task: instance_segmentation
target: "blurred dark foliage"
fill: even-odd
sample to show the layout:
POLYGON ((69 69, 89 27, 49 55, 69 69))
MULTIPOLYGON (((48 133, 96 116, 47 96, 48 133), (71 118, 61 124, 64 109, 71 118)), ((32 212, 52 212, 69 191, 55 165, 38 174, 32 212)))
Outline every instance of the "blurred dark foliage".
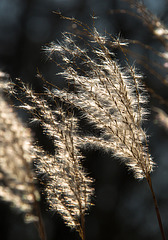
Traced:
MULTIPOLYGON (((59 10, 63 15, 73 17, 91 26, 94 24, 99 32, 103 34, 106 31, 114 36, 120 36, 125 38, 138 40, 155 48, 162 50, 159 41, 153 37, 147 27, 145 27, 139 19, 128 14, 114 13, 114 10, 125 9, 130 10, 129 3, 118 0, 17 0, 0 0, 0 69, 5 72, 9 73, 12 79, 19 78, 28 83, 38 90, 42 87, 41 80, 36 77, 38 69, 48 81, 51 81, 60 86, 64 83, 57 75, 57 67, 48 61, 43 51, 43 47, 52 41, 61 41, 61 33, 67 30, 71 31, 75 26, 70 22, 60 19, 59 16, 53 13, 54 10, 59 10), (91 16, 95 14, 97 18, 94 23, 91 16)), ((151 240, 161 239, 152 201, 148 188, 145 181, 137 182, 132 175, 118 160, 112 158, 110 154, 104 153, 102 150, 93 149, 85 151, 86 159, 86 166, 90 174, 95 180, 95 184, 96 192, 94 202, 95 206, 90 209, 90 213, 86 217, 86 240, 95 240, 112 239, 119 240, 124 239, 135 240, 151 240)), ((163 218, 163 223, 166 228, 168 221, 168 163, 167 155, 168 137, 167 133, 153 122, 153 113, 146 127, 151 138, 150 139, 150 146, 151 152, 158 166, 153 175, 154 186, 163 218)), ((13 240, 17 239, 32 240, 38 239, 37 231, 33 225, 25 225, 21 216, 10 210, 6 203, 1 203, 1 209, 0 238, 4 240, 13 240)), ((46 211, 47 207, 44 196, 42 196, 41 206, 45 224, 48 240, 63 240, 78 239, 78 235, 73 231, 66 227, 58 214, 46 211)), ((145 77, 145 82, 148 86, 153 88, 167 100, 167 88, 158 80, 157 76, 151 75, 143 64, 138 66, 143 72, 145 77)), ((146 1, 149 8, 157 14, 166 24, 168 20, 167 16, 168 8, 168 1, 146 1)), ((152 53, 141 47, 133 45, 130 49, 137 55, 148 58, 148 64, 150 61, 157 61, 156 57, 152 53)), ((149 107, 154 105, 160 106, 157 100, 151 96, 149 107)), ((41 130, 33 126, 36 136, 41 139, 41 130)), ((131 53, 129 59, 131 63, 137 62, 131 53)), ((156 70, 165 78, 165 70, 156 70)), ((121 62, 126 60, 119 55, 121 58, 121 62)), ((48 144, 44 139, 43 145, 48 144)), ((165 231, 168 233, 168 226, 165 231)))

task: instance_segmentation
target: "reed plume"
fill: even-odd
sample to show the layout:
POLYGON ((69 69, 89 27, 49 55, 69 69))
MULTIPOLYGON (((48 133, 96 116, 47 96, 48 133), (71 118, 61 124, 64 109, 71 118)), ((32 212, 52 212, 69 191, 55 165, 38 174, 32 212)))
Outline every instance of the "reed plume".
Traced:
POLYGON ((162 125, 162 127, 166 129, 164 130, 168 130, 168 117, 167 113, 163 111, 163 110, 158 108, 154 108, 154 109, 156 113, 156 122, 158 122, 161 127, 162 125))
POLYGON ((37 174, 42 174, 46 177, 47 183, 45 183, 45 193, 51 210, 55 212, 56 211, 60 214, 68 226, 77 230, 82 240, 85 240, 85 214, 91 203, 90 201, 93 194, 93 189, 91 186, 92 180, 85 172, 81 164, 83 157, 80 151, 81 144, 80 137, 77 133, 77 120, 70 109, 66 113, 63 107, 55 98, 55 97, 49 89, 46 90, 46 94, 42 94, 34 93, 33 90, 21 83, 23 85, 19 88, 25 95, 29 103, 25 103, 20 107, 29 111, 32 115, 32 121, 37 122, 42 126, 44 134, 45 134, 51 138, 53 142, 54 154, 50 154, 37 145, 34 146, 34 151, 37 161, 37 174))
POLYGON ((4 82, 5 74, 1 73, 0 84, 0 182, 1 180, 0 189, 0 196, 3 200, 11 203, 11 205, 19 211, 24 213, 26 222, 31 222, 38 221, 38 217, 34 214, 34 206, 35 200, 38 195, 38 193, 34 186, 32 170, 31 169, 33 161, 33 157, 31 153, 32 137, 30 130, 26 128, 18 117, 14 112, 12 108, 8 103, 4 96, 3 90, 7 87, 7 84, 4 82))
MULTIPOLYGON (((147 136, 145 130, 142 129, 142 121, 145 117, 147 112, 144 108, 146 101, 141 81, 141 76, 136 72, 134 67, 129 66, 125 69, 119 66, 119 65, 113 54, 106 45, 108 43, 111 48, 116 47, 117 43, 120 47, 121 45, 119 42, 107 40, 106 37, 102 37, 95 29, 91 33, 88 28, 88 35, 91 40, 91 43, 87 44, 88 50, 81 49, 69 33, 64 34, 64 38, 63 43, 59 45, 52 43, 46 50, 50 57, 54 61, 51 54, 55 53, 61 58, 62 62, 61 66, 62 70, 61 75, 69 82, 75 85, 76 92, 71 92, 67 90, 53 89, 52 94, 63 101, 71 104, 81 110, 89 121, 101 130, 101 135, 99 138, 91 137, 85 137, 85 141, 106 148, 111 149, 116 157, 122 158, 126 164, 134 173, 136 178, 141 179, 148 176, 148 174, 153 170, 153 162, 147 148, 147 136), (90 57, 94 54, 94 59, 90 57)), ((75 39, 79 39, 78 35, 75 39)))
POLYGON ((168 31, 167 27, 163 24, 159 18, 149 10, 146 7, 143 3, 143 2, 135 0, 123 0, 129 2, 132 8, 134 8, 137 12, 137 16, 141 17, 142 22, 147 26, 150 30, 162 43, 165 47, 168 47, 168 31))
POLYGON ((80 110, 88 121, 100 130, 100 137, 86 137, 81 140, 84 144, 88 143, 99 146, 105 149, 111 150, 115 156, 123 160, 128 167, 133 171, 135 178, 140 179, 146 178, 150 188, 154 202, 156 212, 161 233, 164 240, 165 236, 159 211, 150 175, 154 167, 154 163, 148 150, 148 137, 142 126, 143 120, 145 120, 147 113, 145 106, 147 101, 141 79, 141 75, 136 71, 135 67, 129 65, 127 58, 127 67, 121 67, 115 57, 112 50, 118 47, 125 53, 122 46, 128 43, 121 43, 119 39, 115 39, 109 34, 109 38, 100 35, 95 28, 92 31, 88 26, 73 18, 64 17, 59 13, 62 18, 72 21, 83 31, 78 30, 76 36, 75 33, 64 33, 62 43, 52 43, 46 49, 49 58, 61 68, 60 75, 67 81, 69 85, 74 87, 74 91, 67 89, 63 89, 53 88, 52 95, 64 102, 80 110), (85 49, 80 47, 80 43, 84 45, 85 49), (79 35, 80 31, 83 35, 79 35))

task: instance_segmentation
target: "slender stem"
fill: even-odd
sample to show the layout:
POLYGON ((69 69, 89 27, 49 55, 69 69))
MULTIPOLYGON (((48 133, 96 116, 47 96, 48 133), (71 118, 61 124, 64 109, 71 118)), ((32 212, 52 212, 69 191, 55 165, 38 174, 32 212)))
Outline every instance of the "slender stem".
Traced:
POLYGON ((33 191, 34 205, 34 209, 37 215, 38 219, 38 220, 35 224, 38 230, 40 238, 40 240, 47 240, 46 236, 45 229, 41 213, 39 205, 39 203, 36 198, 35 193, 35 186, 36 185, 32 184, 33 191))
POLYGON ((85 240, 85 218, 83 213, 81 217, 82 233, 83 233, 82 240, 85 240))
POLYGON ((162 235, 162 239, 165 240, 166 240, 165 234, 164 231, 162 222, 159 210, 158 205, 154 191, 152 185, 152 183, 151 178, 149 173, 147 176, 147 181, 151 191, 155 207, 155 209, 159 225, 161 234, 162 235))
POLYGON ((35 203, 36 207, 35 205, 36 209, 36 211, 39 221, 38 219, 37 226, 39 234, 41 240, 46 240, 46 236, 45 231, 43 220, 41 214, 38 203, 37 204, 37 200, 35 203))
POLYGON ((79 233, 79 237, 80 235, 81 240, 85 240, 85 218, 83 212, 81 215, 81 221, 80 226, 78 231, 79 233))

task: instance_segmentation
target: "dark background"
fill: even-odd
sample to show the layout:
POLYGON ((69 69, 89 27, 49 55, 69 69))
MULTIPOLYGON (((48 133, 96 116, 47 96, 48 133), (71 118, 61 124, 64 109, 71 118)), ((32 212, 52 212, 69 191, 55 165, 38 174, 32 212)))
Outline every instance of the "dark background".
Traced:
MULTIPOLYGON (((47 80, 56 82, 56 84, 62 84, 61 80, 56 76, 57 70, 55 66, 48 62, 43 50, 42 50, 45 45, 52 41, 61 40, 61 33, 68 29, 71 30, 72 24, 60 18, 51 11, 60 10, 63 15, 76 18, 92 26, 93 21, 91 17, 93 13, 98 17, 95 23, 98 31, 103 34, 105 30, 115 36, 119 34, 123 37, 131 39, 137 39, 159 50, 164 52, 165 50, 161 44, 150 32, 148 28, 144 26, 140 20, 127 14, 114 13, 110 10, 121 9, 130 9, 129 4, 118 0, 24 0, 0 0, 0 69, 10 74, 12 79, 19 78, 37 87, 41 84, 39 79, 36 78, 37 68, 43 73, 47 80)), ((146 181, 139 181, 135 180, 131 172, 128 172, 124 165, 110 155, 100 150, 93 149, 85 153, 89 173, 95 180, 95 186, 96 190, 94 202, 95 206, 91 208, 89 213, 86 217, 86 240, 97 240, 112 239, 119 240, 124 239, 135 240, 156 240, 161 238, 151 196, 146 181)), ((150 151, 157 165, 153 174, 152 178, 160 209, 166 233, 168 236, 168 132, 156 123, 153 106, 162 107, 168 114, 167 107, 160 104, 152 95, 149 104, 151 115, 146 128, 150 138, 150 151)), ((17 239, 32 240, 39 239, 35 228, 33 224, 25 225, 21 215, 17 215, 6 203, 1 202, 0 211, 0 239, 7 240, 13 240, 17 239)), ((168 100, 167 87, 155 76, 150 73, 144 66, 138 65, 138 59, 142 59, 149 65, 151 60, 157 62, 163 67, 163 59, 159 59, 150 52, 138 46, 134 45, 129 47, 136 55, 140 55, 137 59, 130 56, 130 62, 137 64, 138 68, 142 70, 145 83, 152 88, 166 100, 168 100), (142 56, 148 57, 148 60, 144 60, 142 56)), ((44 200, 42 204, 42 209, 48 240, 63 240, 78 239, 78 235, 73 231, 65 226, 60 216, 52 212, 46 211, 47 205, 44 200)), ((168 1, 164 0, 146 0, 145 3, 152 12, 156 14, 167 24, 168 18, 168 1)), ((164 78, 166 78, 166 69, 154 68, 164 78)), ((120 58, 122 64, 126 60, 120 58)))

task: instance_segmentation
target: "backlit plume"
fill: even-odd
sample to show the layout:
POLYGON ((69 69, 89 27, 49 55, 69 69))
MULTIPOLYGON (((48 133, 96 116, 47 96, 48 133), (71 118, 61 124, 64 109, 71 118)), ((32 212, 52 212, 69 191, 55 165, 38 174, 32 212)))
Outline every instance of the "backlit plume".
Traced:
POLYGON ((85 137, 82 141, 85 143, 95 144, 105 149, 112 150, 115 156, 121 158, 134 173, 136 178, 142 179, 148 175, 153 169, 153 163, 150 154, 148 153, 147 138, 146 134, 142 127, 142 122, 147 113, 144 107, 146 100, 141 82, 141 76, 137 74, 134 67, 128 65, 125 69, 119 65, 112 51, 117 46, 122 49, 122 45, 119 40, 109 39, 100 35, 95 29, 92 31, 84 25, 89 41, 87 42, 83 36, 67 33, 63 35, 63 42, 59 44, 52 43, 46 50, 50 59, 54 61, 59 58, 61 70, 60 75, 68 81, 70 85, 74 86, 75 91, 52 89, 52 95, 58 98, 63 102, 70 104, 81 111, 87 119, 101 131, 101 135, 99 138, 91 137, 85 137), (77 43, 79 39, 83 42, 86 48, 84 49, 77 43))
POLYGON ((3 90, 8 85, 2 80, 6 77, 4 73, 0 73, 0 196, 3 200, 8 202, 16 209, 20 212, 23 212, 25 216, 25 221, 28 222, 37 221, 37 217, 33 214, 35 200, 38 195, 38 193, 34 186, 32 170, 31 170, 33 158, 31 154, 31 145, 32 143, 30 130, 25 127, 13 111, 7 100, 4 96, 3 90))

